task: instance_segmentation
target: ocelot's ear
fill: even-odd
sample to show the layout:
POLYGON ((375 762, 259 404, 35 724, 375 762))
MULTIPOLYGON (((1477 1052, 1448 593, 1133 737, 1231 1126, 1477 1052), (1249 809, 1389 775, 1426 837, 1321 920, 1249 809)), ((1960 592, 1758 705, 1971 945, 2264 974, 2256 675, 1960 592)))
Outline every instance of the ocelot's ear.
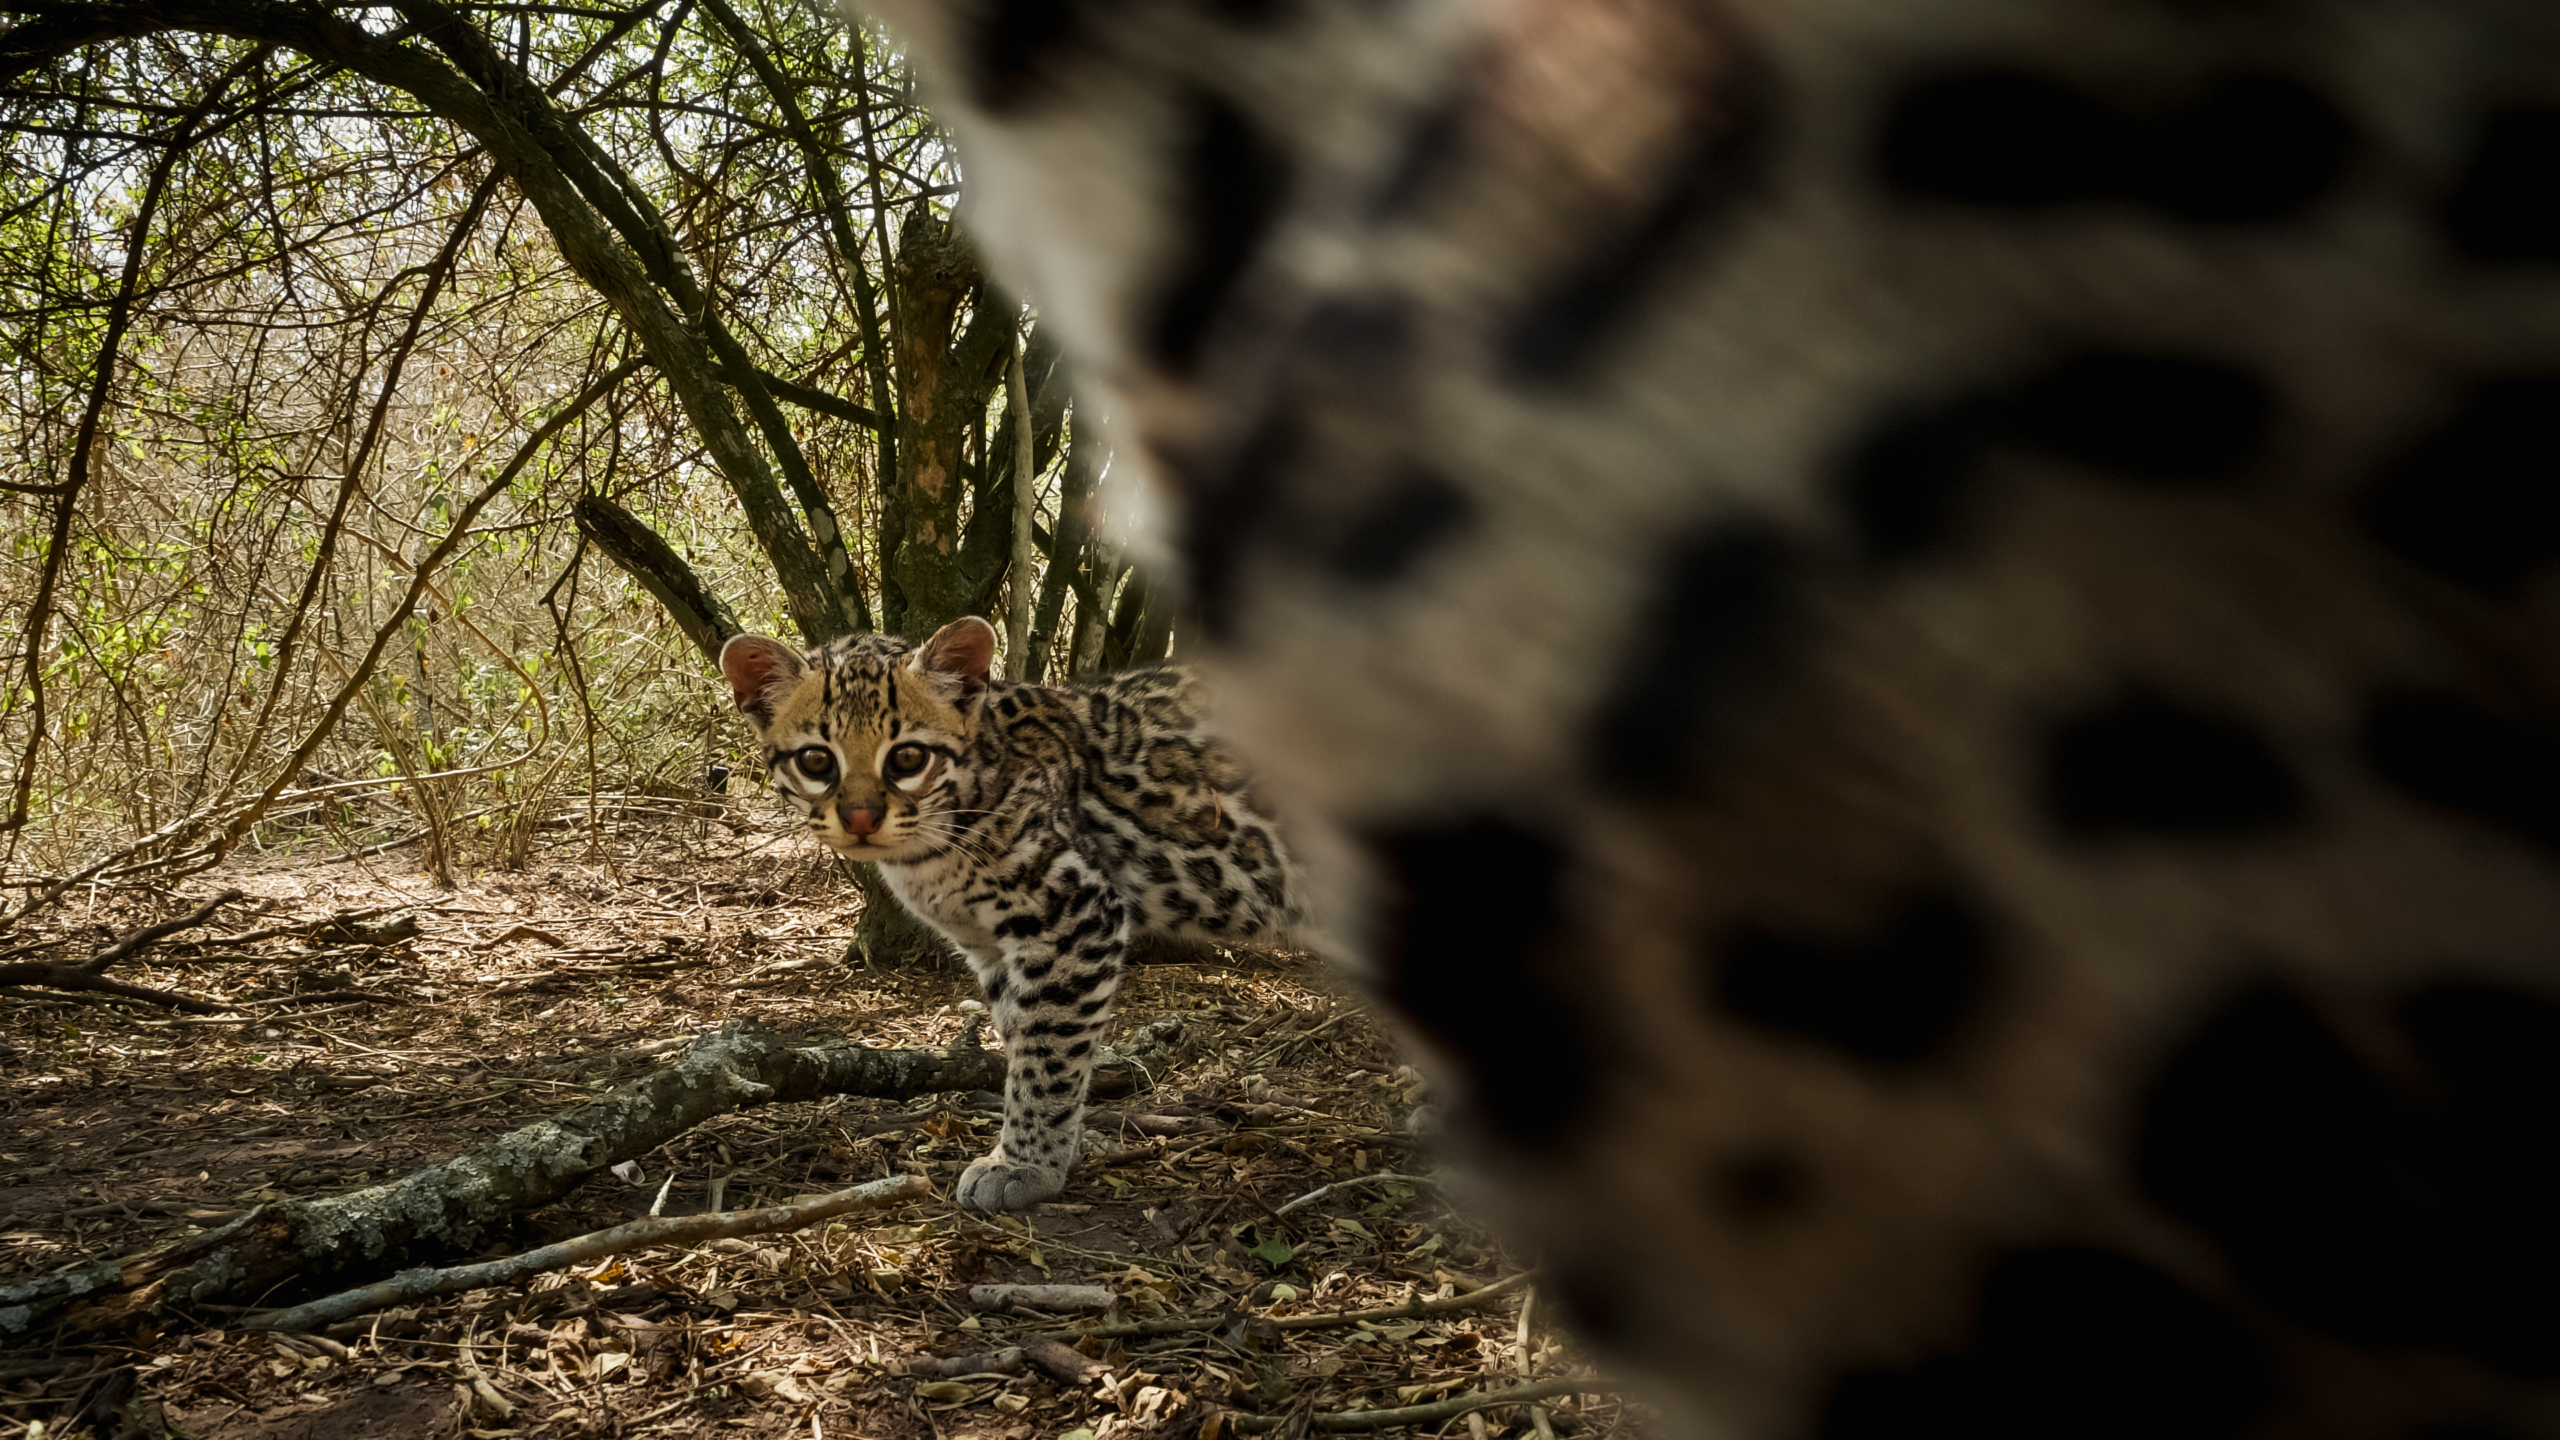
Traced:
POLYGON ((758 635, 737 635, 725 642, 718 661, 731 687, 736 706, 761 732, 773 719, 774 706, 788 686, 799 678, 805 669, 801 653, 782 642, 758 635))
POLYGON ((996 633, 984 619, 966 615, 943 626, 918 650, 910 668, 917 673, 950 679, 958 683, 957 705, 965 709, 989 683, 996 633))

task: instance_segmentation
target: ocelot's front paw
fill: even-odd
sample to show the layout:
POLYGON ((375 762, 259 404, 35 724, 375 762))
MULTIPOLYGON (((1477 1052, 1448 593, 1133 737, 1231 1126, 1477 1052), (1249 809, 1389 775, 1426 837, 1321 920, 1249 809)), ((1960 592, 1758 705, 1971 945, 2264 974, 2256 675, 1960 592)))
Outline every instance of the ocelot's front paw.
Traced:
POLYGON ((955 1193, 961 1207, 986 1213, 1017 1210, 1053 1197, 1063 1190, 1067 1172, 1064 1166, 1037 1166, 1013 1161, 999 1151, 971 1163, 959 1178, 955 1193))

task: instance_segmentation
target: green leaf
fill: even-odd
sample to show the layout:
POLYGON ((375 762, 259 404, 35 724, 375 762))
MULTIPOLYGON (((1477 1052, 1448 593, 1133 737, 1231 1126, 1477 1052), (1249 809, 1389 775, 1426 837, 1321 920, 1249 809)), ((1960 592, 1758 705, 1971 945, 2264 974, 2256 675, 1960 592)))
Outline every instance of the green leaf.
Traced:
POLYGON ((1274 1269, 1284 1266, 1294 1258, 1295 1252, 1294 1247, 1277 1237, 1270 1237, 1247 1252, 1252 1257, 1262 1261, 1274 1269))

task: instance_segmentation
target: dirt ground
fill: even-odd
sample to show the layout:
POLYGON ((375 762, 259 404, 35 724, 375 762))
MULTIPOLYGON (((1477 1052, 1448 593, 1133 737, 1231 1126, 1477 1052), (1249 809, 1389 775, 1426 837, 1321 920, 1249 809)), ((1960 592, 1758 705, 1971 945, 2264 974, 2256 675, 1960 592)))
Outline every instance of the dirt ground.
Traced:
MULTIPOLYGON (((185 1435, 197 1440, 703 1433, 910 1440, 1016 1440, 1353 1428, 1369 1413, 1590 1371, 1541 1318, 1527 1283, 1465 1298, 1526 1268, 1478 1225, 1452 1214, 1425 1147, 1430 1097, 1369 1018, 1309 961, 1237 953, 1222 964, 1143 966, 1124 990, 1113 1043, 1145 1058, 1110 1069, 1089 1126, 1100 1138, 1061 1199, 1018 1218, 966 1216, 943 1197, 993 1133, 992 1095, 781 1104, 724 1115, 642 1159, 637 1181, 602 1173, 483 1254, 506 1253, 644 1216, 772 1204, 897 1173, 927 1176, 938 1198, 790 1233, 639 1251, 294 1337, 235 1328, 241 1311, 198 1310, 98 1344, 38 1333, 0 1353, 0 1435, 185 1435), (1099 1315, 975 1311, 967 1287, 997 1281, 1107 1286, 1117 1303, 1099 1315), (1000 1352, 1038 1335, 1073 1345, 1075 1367, 1023 1365, 1000 1352), (907 1374, 916 1356, 993 1356, 951 1377, 907 1374), (1450 1302, 1418 1317, 1332 1318, 1419 1299, 1450 1302)), ((403 1175, 662 1065, 682 1039, 743 1016, 809 1042, 941 1046, 958 1034, 974 985, 956 964, 889 974, 843 963, 859 900, 843 871, 795 837, 680 824, 602 846, 580 843, 438 890, 401 851, 357 861, 261 856, 167 889, 98 886, 0 936, 0 959, 84 960, 114 938, 237 887, 246 899, 112 967, 111 977, 230 1006, 212 1017, 0 989, 0 1283, 148 1246, 277 1198, 323 1195, 403 1175)), ((1639 1433, 1638 1412, 1604 1391, 1391 1428, 1452 1436, 1639 1433)), ((259 1309, 326 1293, 309 1289, 259 1297, 259 1309)))

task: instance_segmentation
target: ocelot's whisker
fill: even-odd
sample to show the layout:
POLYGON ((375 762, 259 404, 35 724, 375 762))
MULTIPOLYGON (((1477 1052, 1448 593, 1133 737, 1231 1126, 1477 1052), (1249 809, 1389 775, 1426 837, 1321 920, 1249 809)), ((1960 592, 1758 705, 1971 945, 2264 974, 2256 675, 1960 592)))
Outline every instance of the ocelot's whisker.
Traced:
POLYGON ((989 847, 974 842, 974 837, 967 836, 965 832, 937 832, 920 828, 918 833, 924 838, 942 840, 950 849, 960 851, 985 863, 993 864, 995 859, 989 847))

